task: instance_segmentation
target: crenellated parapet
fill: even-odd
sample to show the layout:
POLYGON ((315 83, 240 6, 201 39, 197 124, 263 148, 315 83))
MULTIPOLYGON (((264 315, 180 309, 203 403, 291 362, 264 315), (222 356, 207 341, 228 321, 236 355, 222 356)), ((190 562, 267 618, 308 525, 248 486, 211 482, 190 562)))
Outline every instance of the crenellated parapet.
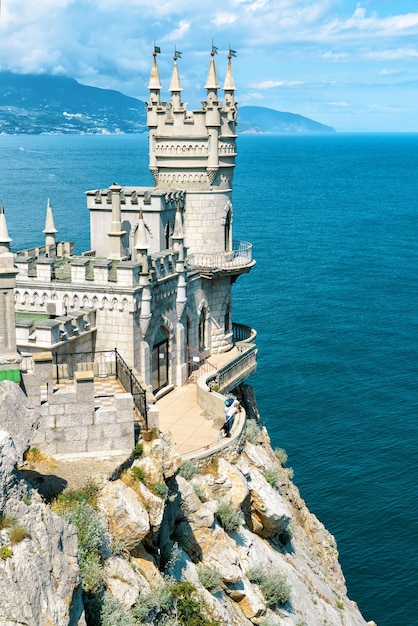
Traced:
POLYGON ((150 154, 150 169, 157 188, 170 188, 180 185, 187 190, 209 190, 213 188, 227 189, 232 187, 232 173, 235 166, 237 106, 234 99, 235 88, 232 73, 231 56, 229 57, 224 86, 224 101, 219 100, 218 95, 219 88, 213 50, 205 86, 207 94, 200 110, 188 111, 181 99, 182 89, 176 55, 170 86, 171 98, 169 102, 161 102, 160 96, 161 86, 155 54, 151 72, 150 85, 150 99, 147 105, 147 123, 149 128, 150 154))

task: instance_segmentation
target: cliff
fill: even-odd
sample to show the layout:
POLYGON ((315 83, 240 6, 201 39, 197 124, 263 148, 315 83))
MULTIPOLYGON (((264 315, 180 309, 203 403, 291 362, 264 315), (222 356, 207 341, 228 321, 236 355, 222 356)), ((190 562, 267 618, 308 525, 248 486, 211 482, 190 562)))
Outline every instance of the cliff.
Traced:
MULTIPOLYGON (((131 458, 113 472, 101 475, 101 459, 89 460, 91 472, 102 476, 77 490, 66 490, 51 503, 42 498, 35 487, 48 481, 47 474, 32 480, 37 461, 17 469, 19 457, 11 435, 3 430, 0 434, 0 614, 4 626, 22 622, 29 626, 101 624, 105 626, 147 624, 227 625, 294 626, 367 626, 357 607, 348 597, 334 539, 307 508, 291 478, 283 451, 272 449, 268 435, 257 419, 249 418, 244 436, 220 455, 194 463, 183 462, 166 441, 159 437, 137 446, 131 458)), ((0 383, 5 398, 17 390, 13 383, 0 383)), ((25 411, 21 420, 30 422, 25 431, 30 431, 34 416, 25 411)), ((49 459, 55 479, 60 472, 59 463, 49 459)), ((251 388, 245 387, 248 409, 251 405, 251 388)), ((4 422, 5 410, 0 408, 0 427, 4 422)))

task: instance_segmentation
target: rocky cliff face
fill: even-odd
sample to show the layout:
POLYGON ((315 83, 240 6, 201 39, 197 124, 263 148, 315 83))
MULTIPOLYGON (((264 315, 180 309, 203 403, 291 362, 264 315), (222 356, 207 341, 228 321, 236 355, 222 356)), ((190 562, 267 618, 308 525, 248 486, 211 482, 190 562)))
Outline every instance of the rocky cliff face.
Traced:
POLYGON ((97 487, 94 514, 101 520, 102 528, 94 587, 87 591, 87 578, 92 578, 92 569, 86 569, 85 530, 80 529, 80 546, 77 560, 76 528, 54 513, 22 479, 16 468, 17 454, 10 435, 2 431, 0 439, 0 519, 5 527, 0 532, 0 615, 5 617, 1 624, 23 623, 29 626, 79 624, 89 623, 106 625, 165 624, 259 626, 366 626, 365 622, 356 605, 348 599, 334 539, 305 505, 287 470, 272 449, 267 432, 254 420, 249 420, 246 436, 223 454, 195 463, 181 463, 180 457, 161 439, 143 443, 142 455, 115 479, 103 479, 97 487), (5 518, 14 518, 28 533, 18 544, 12 545, 10 524, 4 524, 5 518), (84 599, 83 605, 78 562, 81 566, 84 599), (95 618, 91 609, 92 597, 96 604, 95 618))

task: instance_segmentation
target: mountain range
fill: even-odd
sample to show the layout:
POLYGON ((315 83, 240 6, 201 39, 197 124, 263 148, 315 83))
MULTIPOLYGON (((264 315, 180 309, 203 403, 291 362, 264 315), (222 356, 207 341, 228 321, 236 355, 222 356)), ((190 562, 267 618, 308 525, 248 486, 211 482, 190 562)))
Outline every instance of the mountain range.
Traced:
MULTIPOLYGON (((146 120, 146 107, 144 102, 116 91, 97 88, 80 84, 74 79, 60 76, 42 75, 23 75, 10 72, 0 72, 0 134, 88 134, 139 133, 147 131, 146 120)), ((256 106, 241 106, 239 110, 237 132, 243 134, 281 134, 332 133, 336 131, 332 128, 300 115, 256 106)))

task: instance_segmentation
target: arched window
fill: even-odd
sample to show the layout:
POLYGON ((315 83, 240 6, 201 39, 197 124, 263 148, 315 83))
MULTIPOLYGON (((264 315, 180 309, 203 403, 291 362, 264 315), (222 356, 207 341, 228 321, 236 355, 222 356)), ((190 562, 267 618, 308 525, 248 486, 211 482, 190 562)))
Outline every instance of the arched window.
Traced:
POLYGON ((151 375, 152 389, 154 393, 156 392, 168 384, 169 358, 169 335, 167 330, 161 325, 155 336, 152 351, 152 370, 151 375))
POLYGON ((224 321, 225 331, 225 333, 229 333, 231 329, 231 304, 232 303, 228 302, 226 309, 224 321))
POLYGON ((198 342, 199 350, 205 350, 206 344, 206 310, 204 307, 201 312, 199 317, 198 334, 198 342))
POLYGON ((165 227, 165 248, 168 249, 170 248, 170 225, 168 222, 165 227))
POLYGON ((231 232, 231 210, 229 210, 226 217, 224 229, 224 239, 225 251, 231 251, 232 247, 231 232))

